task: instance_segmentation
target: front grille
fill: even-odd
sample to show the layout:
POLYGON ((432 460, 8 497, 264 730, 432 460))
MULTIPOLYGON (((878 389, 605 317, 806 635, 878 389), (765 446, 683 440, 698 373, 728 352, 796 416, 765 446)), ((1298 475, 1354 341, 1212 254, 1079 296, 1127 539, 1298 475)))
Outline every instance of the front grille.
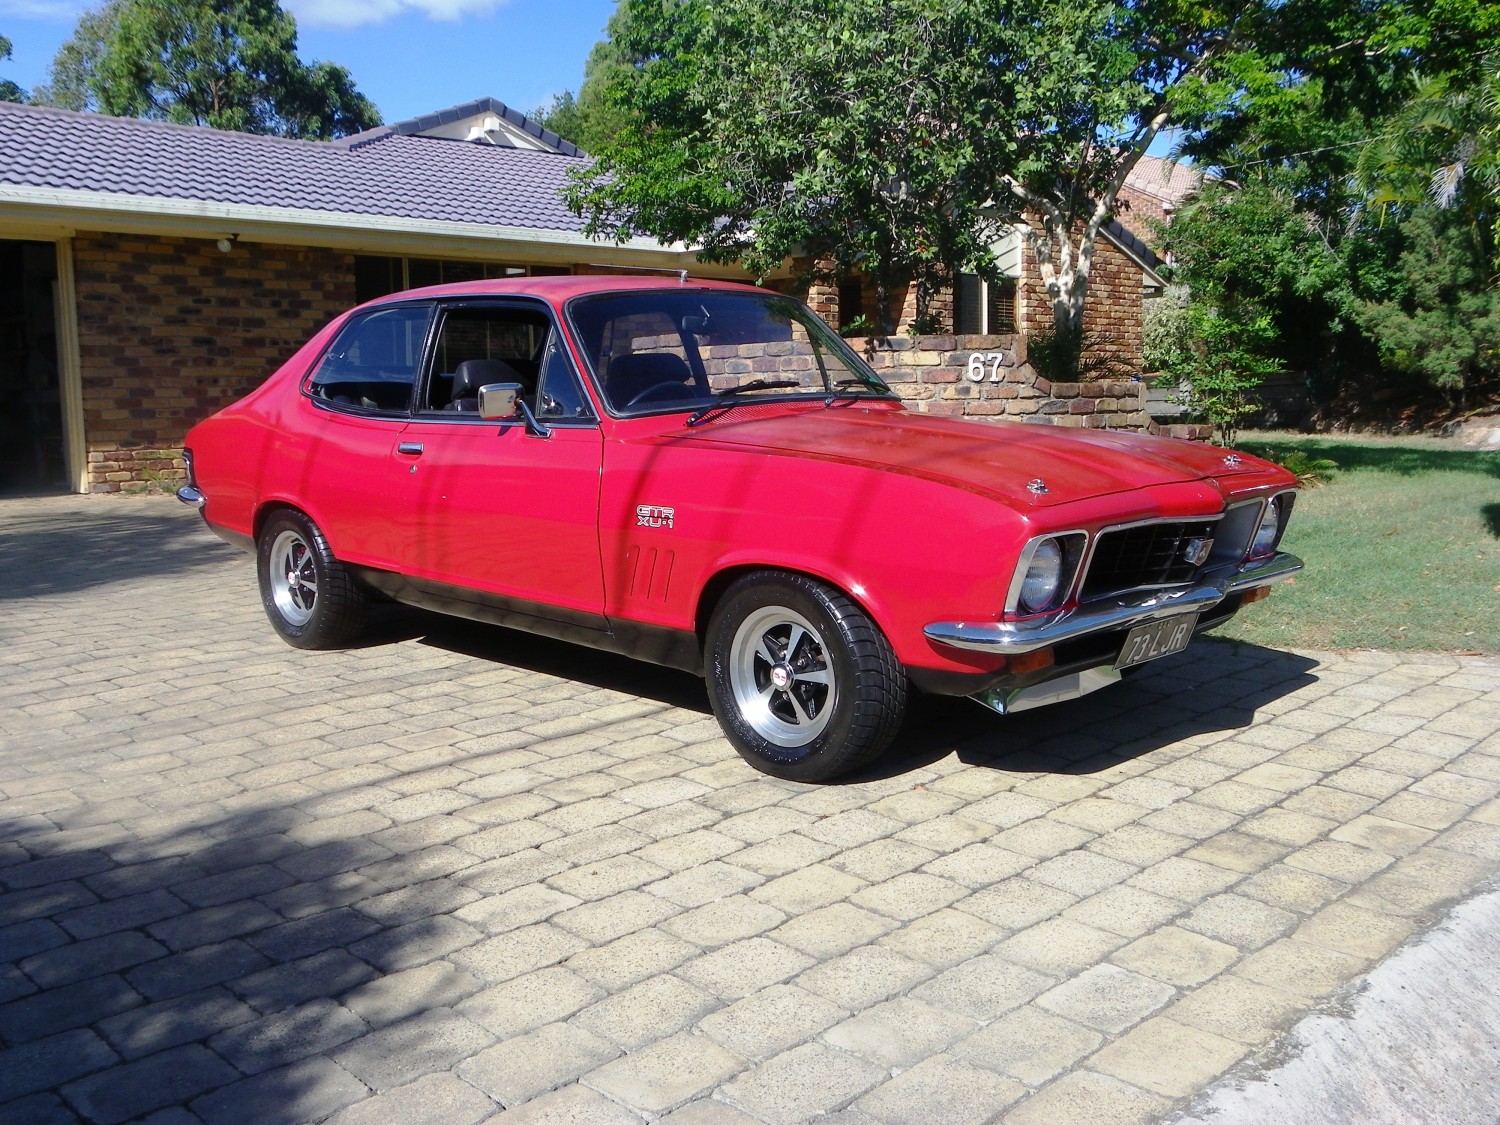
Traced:
POLYGON ((1213 538, 1217 521, 1156 523, 1104 532, 1098 537, 1080 596, 1086 601, 1133 589, 1184 584, 1193 580, 1201 568, 1188 559, 1190 542, 1213 538))

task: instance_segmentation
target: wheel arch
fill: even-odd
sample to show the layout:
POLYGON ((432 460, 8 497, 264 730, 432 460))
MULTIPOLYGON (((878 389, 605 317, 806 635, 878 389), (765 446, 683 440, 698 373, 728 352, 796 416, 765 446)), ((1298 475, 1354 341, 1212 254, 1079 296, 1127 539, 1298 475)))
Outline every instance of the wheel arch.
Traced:
POLYGON ((700 589, 694 615, 694 630, 700 652, 706 653, 707 634, 709 623, 715 609, 729 588, 739 579, 753 573, 781 574, 805 577, 828 585, 853 602, 879 627, 887 639, 891 640, 891 632, 887 623, 874 609, 859 583, 853 583, 818 569, 782 563, 739 561, 724 566, 711 575, 700 589))

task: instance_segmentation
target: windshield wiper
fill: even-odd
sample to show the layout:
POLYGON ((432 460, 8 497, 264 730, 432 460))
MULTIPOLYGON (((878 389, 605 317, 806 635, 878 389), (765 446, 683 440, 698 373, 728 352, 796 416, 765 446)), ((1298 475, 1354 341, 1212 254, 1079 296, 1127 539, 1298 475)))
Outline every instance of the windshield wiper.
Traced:
MULTIPOLYGON (((858 376, 835 380, 832 384, 834 388, 861 388, 883 396, 889 395, 890 391, 888 386, 879 380, 871 376, 858 376)), ((843 395, 836 389, 825 398, 825 406, 830 406, 843 395)))
POLYGON ((739 396, 747 392, 773 389, 796 388, 804 385, 798 380, 776 379, 778 380, 756 379, 747 383, 719 391, 714 393, 715 402, 698 410, 685 421, 687 426, 696 426, 706 419, 712 412, 729 409, 738 404, 736 400, 739 396))

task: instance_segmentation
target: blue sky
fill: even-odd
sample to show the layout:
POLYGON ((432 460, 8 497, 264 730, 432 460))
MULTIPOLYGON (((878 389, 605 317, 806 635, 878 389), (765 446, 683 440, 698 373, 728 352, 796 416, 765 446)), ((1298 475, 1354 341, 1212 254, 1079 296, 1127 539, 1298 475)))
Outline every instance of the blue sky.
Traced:
MULTIPOLYGON (((328 60, 349 68, 359 89, 374 101, 386 121, 400 120, 489 95, 523 112, 549 102, 553 95, 580 85, 585 61, 615 6, 614 0, 280 0, 298 18, 300 54, 305 61, 328 60)), ((79 13, 92 5, 71 0, 0 0, 0 33, 13 41, 13 59, 0 65, 0 74, 27 89, 43 81, 56 49, 71 35, 79 13)))

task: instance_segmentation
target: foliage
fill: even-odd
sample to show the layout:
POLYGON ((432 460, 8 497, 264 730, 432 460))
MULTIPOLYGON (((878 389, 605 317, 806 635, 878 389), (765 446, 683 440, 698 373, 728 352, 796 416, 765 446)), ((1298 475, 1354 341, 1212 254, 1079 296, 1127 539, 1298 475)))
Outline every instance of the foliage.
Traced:
POLYGON ((585 64, 583 81, 577 95, 568 90, 555 97, 549 106, 539 108, 529 115, 544 126, 588 152, 602 152, 626 125, 626 112, 606 98, 606 89, 639 61, 626 53, 624 42, 618 35, 628 14, 623 8, 612 15, 606 29, 606 37, 595 44, 585 64))
POLYGON ((1333 459, 1315 456, 1302 449, 1291 448, 1280 452, 1264 451, 1260 454, 1290 472, 1296 477, 1299 487, 1307 490, 1333 481, 1335 472, 1340 467, 1333 459))
POLYGON ((1105 0, 724 0, 621 0, 610 39, 632 65, 613 72, 604 84, 603 99, 621 111, 621 128, 595 150, 600 162, 580 178, 569 199, 593 233, 622 240, 638 233, 699 243, 711 260, 741 259, 763 277, 795 249, 829 261, 834 276, 854 269, 874 277, 882 294, 904 276, 915 278, 919 305, 959 268, 993 276, 989 245, 1002 227, 1020 228, 1038 262, 1057 330, 1080 330, 1096 241, 1125 177, 1164 126, 1209 124, 1256 90, 1284 83, 1294 61, 1279 45, 1340 9, 1312 2, 1268 5, 1246 0, 1202 0, 1123 5, 1105 0))
POLYGON ((350 134, 379 123, 374 104, 357 91, 348 70, 329 62, 303 63, 296 54, 296 21, 274 0, 115 0, 85 15, 54 61, 46 95, 50 104, 255 133, 322 139, 350 134))
POLYGON ((127 0, 109 0, 101 6, 84 12, 80 17, 72 35, 60 47, 51 64, 48 81, 33 92, 33 98, 38 103, 76 111, 96 111, 100 108, 93 84, 99 61, 105 52, 106 44, 118 25, 121 11, 127 0))
POLYGON ((1191 328, 1187 313, 1188 293, 1186 285, 1170 285, 1161 296, 1144 301, 1142 342, 1143 364, 1147 372, 1165 371, 1184 362, 1192 341, 1191 328))
POLYGON ((1069 325, 1059 327, 1054 325, 1031 333, 1027 342, 1027 360, 1042 377, 1053 382, 1094 381, 1131 378, 1138 374, 1133 367, 1119 358, 1112 345, 1116 342, 1099 333, 1081 330, 1069 325))
POLYGON ((1258 408, 1251 392, 1267 378, 1282 371, 1280 363, 1267 355, 1274 332, 1269 315, 1250 307, 1227 311, 1193 303, 1186 310, 1192 343, 1169 371, 1186 385, 1185 404, 1191 412, 1205 416, 1214 426, 1221 445, 1234 445, 1241 421, 1258 408))
MULTIPOLYGON (((0 79, 0 101, 17 102, 27 102, 26 92, 14 82, 8 79, 0 79)), ((0 62, 8 61, 12 54, 12 42, 5 36, 0 34, 0 62)))

